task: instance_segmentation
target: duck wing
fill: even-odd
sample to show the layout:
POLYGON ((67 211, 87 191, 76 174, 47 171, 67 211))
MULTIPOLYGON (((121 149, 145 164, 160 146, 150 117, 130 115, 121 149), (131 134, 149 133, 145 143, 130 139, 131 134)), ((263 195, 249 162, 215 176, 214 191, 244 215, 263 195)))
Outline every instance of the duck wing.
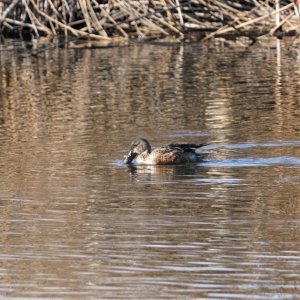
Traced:
POLYGON ((163 147, 174 149, 175 148, 183 150, 185 152, 195 152, 195 150, 204 146, 209 145, 204 143, 202 144, 189 144, 187 143, 179 144, 175 143, 177 144, 170 144, 163 147))

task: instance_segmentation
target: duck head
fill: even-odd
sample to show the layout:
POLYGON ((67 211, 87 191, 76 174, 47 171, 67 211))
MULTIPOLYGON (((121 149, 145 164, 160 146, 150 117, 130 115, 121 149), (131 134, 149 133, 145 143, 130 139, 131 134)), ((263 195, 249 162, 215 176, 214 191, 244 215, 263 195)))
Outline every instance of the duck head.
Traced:
POLYGON ((142 138, 136 138, 131 144, 131 149, 127 156, 125 157, 124 162, 125 164, 129 164, 139 155, 146 151, 149 153, 151 152, 151 147, 149 143, 146 139, 142 138))

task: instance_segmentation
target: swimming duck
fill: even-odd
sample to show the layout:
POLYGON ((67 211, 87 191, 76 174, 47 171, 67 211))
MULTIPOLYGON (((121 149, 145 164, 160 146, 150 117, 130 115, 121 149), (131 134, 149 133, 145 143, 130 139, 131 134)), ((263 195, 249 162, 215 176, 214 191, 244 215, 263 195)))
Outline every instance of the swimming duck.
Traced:
POLYGON ((137 138, 132 142, 130 151, 124 160, 124 164, 131 164, 135 158, 136 164, 159 165, 180 164, 196 162, 201 161, 207 154, 200 154, 195 151, 206 144, 171 144, 156 148, 152 149, 150 143, 146 139, 142 138, 137 138))

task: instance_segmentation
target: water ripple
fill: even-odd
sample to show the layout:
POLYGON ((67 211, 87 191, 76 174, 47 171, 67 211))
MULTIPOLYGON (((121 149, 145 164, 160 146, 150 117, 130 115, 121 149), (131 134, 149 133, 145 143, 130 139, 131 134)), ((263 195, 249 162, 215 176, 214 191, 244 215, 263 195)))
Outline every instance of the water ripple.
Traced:
POLYGON ((244 158, 234 159, 216 160, 208 161, 201 163, 201 166, 214 167, 242 167, 263 166, 284 165, 300 165, 300 158, 294 157, 279 157, 263 158, 259 158, 255 157, 257 158, 244 158))

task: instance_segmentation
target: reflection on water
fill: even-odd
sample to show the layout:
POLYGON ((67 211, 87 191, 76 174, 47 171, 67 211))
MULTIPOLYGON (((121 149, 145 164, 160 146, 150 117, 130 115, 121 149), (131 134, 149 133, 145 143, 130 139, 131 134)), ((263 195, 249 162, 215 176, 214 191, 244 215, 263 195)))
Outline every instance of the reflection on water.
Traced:
POLYGON ((50 50, 35 58, 16 51, 13 56, 1 51, 0 94, 0 200, 1 211, 0 260, 0 295, 7 298, 36 299, 106 299, 179 298, 244 299, 298 298, 300 293, 299 273, 300 259, 299 219, 300 207, 300 179, 299 134, 300 130, 299 67, 293 48, 281 45, 280 61, 275 48, 258 46, 248 49, 227 49, 221 45, 203 46, 194 45, 168 47, 147 45, 124 48, 81 50, 50 50), (172 142, 209 142, 209 155, 203 162, 184 166, 125 166, 122 161, 129 148, 132 138, 139 135, 148 138, 154 146, 172 142))

